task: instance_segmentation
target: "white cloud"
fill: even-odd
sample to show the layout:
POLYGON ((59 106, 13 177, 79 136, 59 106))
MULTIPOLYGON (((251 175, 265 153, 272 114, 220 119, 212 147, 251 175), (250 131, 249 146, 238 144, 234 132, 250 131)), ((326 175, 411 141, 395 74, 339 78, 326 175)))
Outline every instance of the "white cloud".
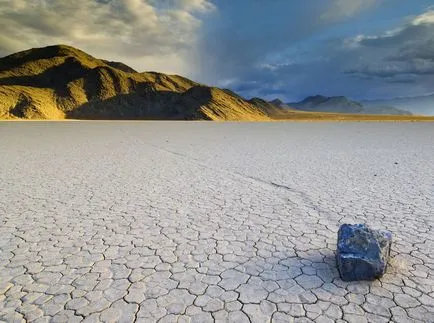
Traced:
POLYGON ((368 41, 372 41, 381 40, 392 39, 404 30, 405 29, 400 27, 390 30, 389 30, 380 35, 365 35, 361 34, 351 38, 345 39, 343 42, 344 47, 348 48, 349 49, 355 49, 360 47, 364 44, 370 42, 368 41))
POLYGON ((390 43, 394 43, 398 38, 400 39, 404 37, 408 41, 414 40, 417 41, 422 37, 426 39, 427 31, 431 32, 434 27, 434 10, 429 10, 424 13, 417 16, 413 17, 405 24, 396 28, 387 31, 379 35, 358 35, 355 37, 344 40, 346 45, 351 45, 351 47, 356 47, 365 45, 369 45, 371 43, 386 41, 393 41, 390 43), (409 37, 414 36, 416 37, 409 37))
POLYGON ((384 0, 332 0, 330 5, 328 8, 321 16, 322 19, 328 21, 333 21, 348 18, 356 15, 377 5, 384 0))
POLYGON ((429 25, 433 25, 434 23, 434 10, 429 10, 423 14, 420 15, 413 19, 411 23, 416 26, 419 25, 425 24, 429 25))
POLYGON ((76 46, 98 57, 115 60, 120 60, 140 70, 157 70, 167 72, 186 74, 190 71, 189 60, 193 58, 202 15, 213 11, 215 8, 209 0, 75 0, 71 1, 57 0, 0 0, 0 55, 5 55, 21 50, 60 43, 76 46))
POLYGON ((189 10, 195 10, 205 12, 207 12, 215 10, 216 8, 212 3, 206 0, 173 0, 173 1, 176 5, 177 1, 184 9, 189 10))

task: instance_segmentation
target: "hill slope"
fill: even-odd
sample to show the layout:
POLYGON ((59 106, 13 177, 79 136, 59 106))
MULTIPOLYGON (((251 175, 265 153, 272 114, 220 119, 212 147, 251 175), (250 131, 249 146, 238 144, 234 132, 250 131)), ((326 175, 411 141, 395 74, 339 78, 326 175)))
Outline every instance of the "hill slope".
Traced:
POLYGON ((399 115, 411 115, 411 113, 407 111, 384 105, 380 106, 375 106, 365 107, 362 103, 349 100, 345 97, 341 96, 329 97, 318 95, 305 98, 303 101, 292 103, 288 103, 288 105, 299 110, 305 111, 318 112, 348 113, 353 114, 376 114, 399 115))
POLYGON ((177 119, 192 120, 196 119, 209 120, 269 120, 268 114, 258 106, 230 92, 202 85, 180 76, 151 72, 139 73, 124 64, 97 59, 73 47, 58 45, 24 51, 0 59, 0 119, 62 119, 66 118, 85 119, 177 119))

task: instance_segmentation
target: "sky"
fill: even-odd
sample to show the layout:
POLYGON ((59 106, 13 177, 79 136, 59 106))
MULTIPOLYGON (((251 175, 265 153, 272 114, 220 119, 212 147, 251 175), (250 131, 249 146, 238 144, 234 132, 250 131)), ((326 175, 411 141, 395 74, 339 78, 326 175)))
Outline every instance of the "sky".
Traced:
POLYGON ((196 81, 233 90, 247 98, 258 96, 267 99, 278 98, 286 102, 301 100, 307 96, 319 94, 330 96, 341 95, 354 99, 383 99, 430 94, 434 92, 434 0, 420 0, 186 0, 0 0, 0 57, 29 48, 60 44, 66 44, 77 47, 99 58, 120 61, 140 71, 155 71, 186 76, 196 81))

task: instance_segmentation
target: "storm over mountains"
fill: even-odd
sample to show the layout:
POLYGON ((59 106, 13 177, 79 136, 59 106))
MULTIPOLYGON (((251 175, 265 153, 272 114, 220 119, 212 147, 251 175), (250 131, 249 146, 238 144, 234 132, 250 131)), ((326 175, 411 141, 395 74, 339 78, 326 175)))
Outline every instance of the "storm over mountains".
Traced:
POLYGON ((199 82, 233 90, 246 98, 261 97, 271 100, 277 97, 285 102, 299 101, 311 95, 344 96, 356 100, 392 99, 396 97, 424 96, 434 93, 434 9, 430 0, 361 0, 295 1, 275 0, 264 3, 258 0, 227 1, 223 0, 126 0, 78 0, 71 2, 56 0, 25 1, 19 0, 0 0, 0 57, 26 49, 56 44, 66 44, 80 48, 95 56, 123 62, 138 71, 154 71, 183 75, 199 82))

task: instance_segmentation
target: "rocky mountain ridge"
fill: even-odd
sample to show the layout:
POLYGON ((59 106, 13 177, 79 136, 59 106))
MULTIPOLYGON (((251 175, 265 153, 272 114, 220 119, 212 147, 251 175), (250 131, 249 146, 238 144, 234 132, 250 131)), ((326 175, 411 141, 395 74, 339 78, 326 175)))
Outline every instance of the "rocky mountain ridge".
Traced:
POLYGON ((125 64, 101 60, 73 47, 62 45, 26 50, 0 59, 0 119, 63 119, 67 118, 80 119, 149 119, 188 120, 270 120, 269 115, 255 104, 227 91, 197 83, 181 76, 152 72, 139 73, 125 64))

